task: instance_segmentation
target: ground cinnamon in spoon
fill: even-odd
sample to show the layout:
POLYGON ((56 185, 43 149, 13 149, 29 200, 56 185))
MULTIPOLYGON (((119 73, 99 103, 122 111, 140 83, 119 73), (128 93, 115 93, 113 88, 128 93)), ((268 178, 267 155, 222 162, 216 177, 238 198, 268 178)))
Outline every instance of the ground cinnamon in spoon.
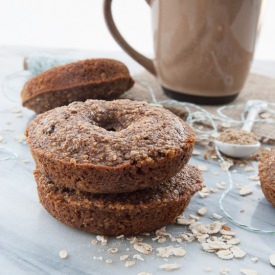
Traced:
POLYGON ((228 129, 219 134, 218 140, 226 143, 235 144, 247 145, 256 144, 258 141, 257 137, 252 133, 248 132, 244 130, 238 129, 228 129))

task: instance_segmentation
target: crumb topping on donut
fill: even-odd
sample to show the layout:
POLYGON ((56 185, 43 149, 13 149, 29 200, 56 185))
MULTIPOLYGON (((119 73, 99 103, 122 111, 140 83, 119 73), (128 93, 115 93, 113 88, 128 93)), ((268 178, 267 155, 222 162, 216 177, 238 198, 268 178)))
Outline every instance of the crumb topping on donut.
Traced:
POLYGON ((272 149, 263 156, 260 162, 259 167, 259 175, 262 181, 275 188, 275 148, 273 149, 272 149))
POLYGON ((49 157, 58 159, 73 163, 90 163, 108 166, 117 166, 125 163, 130 164, 141 165, 153 163, 155 159, 168 158, 178 154, 188 144, 194 144, 194 134, 191 128, 179 118, 166 109, 143 102, 139 102, 127 100, 104 101, 102 100, 88 100, 85 102, 75 102, 69 105, 52 110, 38 116, 28 127, 26 131, 26 135, 31 148, 38 150, 43 150, 45 154, 49 157))

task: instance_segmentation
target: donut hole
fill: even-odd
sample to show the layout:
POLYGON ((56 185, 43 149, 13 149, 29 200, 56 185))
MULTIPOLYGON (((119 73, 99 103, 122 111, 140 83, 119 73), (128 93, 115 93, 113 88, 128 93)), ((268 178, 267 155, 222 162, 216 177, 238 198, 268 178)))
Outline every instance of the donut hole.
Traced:
POLYGON ((115 109, 111 109, 111 110, 104 108, 101 106, 97 106, 97 110, 90 112, 90 114, 85 118, 92 124, 104 129, 109 132, 119 132, 126 129, 127 128, 132 124, 137 122, 137 118, 131 114, 126 113, 123 111, 115 109))
POLYGON ((104 127, 105 130, 110 131, 116 132, 117 131, 115 127, 113 125, 109 125, 106 127, 104 127))
POLYGON ((129 126, 127 125, 121 124, 119 121, 114 118, 109 118, 107 119, 101 120, 97 122, 98 126, 106 130, 106 131, 113 132, 118 132, 122 130, 127 128, 129 126))

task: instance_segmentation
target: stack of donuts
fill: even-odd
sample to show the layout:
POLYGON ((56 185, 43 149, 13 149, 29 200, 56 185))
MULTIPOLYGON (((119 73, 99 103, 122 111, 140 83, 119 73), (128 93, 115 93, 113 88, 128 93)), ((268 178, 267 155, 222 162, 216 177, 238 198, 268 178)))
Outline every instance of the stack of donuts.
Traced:
POLYGON ((62 73, 64 66, 52 69, 55 73, 46 72, 38 76, 25 85, 22 94, 23 104, 39 113, 44 112, 36 117, 29 125, 26 131, 27 141, 36 164, 34 173, 40 202, 49 213, 58 220, 74 228, 101 235, 133 235, 152 231, 174 222, 176 218, 185 208, 194 194, 203 187, 202 180, 198 169, 187 164, 192 153, 195 140, 194 133, 189 125, 168 110, 156 105, 123 99, 110 101, 91 99, 81 102, 78 97, 79 92, 83 101, 89 97, 97 95, 101 88, 107 90, 114 86, 114 94, 120 94, 134 83, 122 65, 104 60, 88 61, 84 67, 93 67, 97 76, 84 77, 73 72, 74 68, 81 69, 78 65, 65 65, 65 72, 76 76, 81 85, 71 80, 67 83, 62 73), (106 68, 113 67, 111 74, 106 73, 106 68), (56 107, 73 102, 66 106, 56 107))

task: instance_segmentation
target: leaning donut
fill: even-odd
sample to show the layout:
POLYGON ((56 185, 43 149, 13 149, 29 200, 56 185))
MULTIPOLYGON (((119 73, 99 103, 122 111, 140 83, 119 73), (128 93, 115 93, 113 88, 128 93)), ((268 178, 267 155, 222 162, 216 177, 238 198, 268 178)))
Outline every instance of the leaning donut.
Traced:
POLYGON ((21 93, 22 105, 38 113, 42 113, 57 107, 68 105, 70 103, 76 101, 84 101, 88 99, 98 99, 111 100, 116 99, 122 94, 133 86, 134 82, 130 76, 128 68, 123 63, 116 60, 99 58, 100 59, 91 59, 83 60, 55 67, 37 75, 29 80, 24 86, 21 93))

